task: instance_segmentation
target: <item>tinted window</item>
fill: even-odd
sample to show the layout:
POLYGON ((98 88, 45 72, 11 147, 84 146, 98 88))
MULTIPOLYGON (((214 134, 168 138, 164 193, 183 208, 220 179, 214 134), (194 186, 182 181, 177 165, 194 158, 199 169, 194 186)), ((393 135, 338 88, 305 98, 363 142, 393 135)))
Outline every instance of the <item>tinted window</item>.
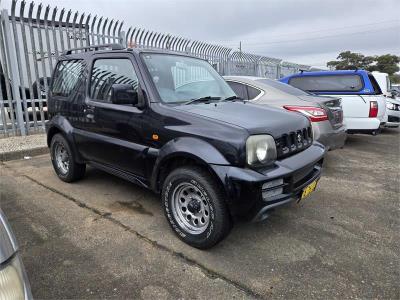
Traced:
POLYGON ((132 89, 137 92, 138 86, 138 79, 131 61, 128 59, 97 59, 94 64, 91 76, 90 93, 91 99, 101 101, 107 102, 111 102, 111 88, 113 84, 128 84, 132 85, 132 89))
POLYGON ((249 99, 247 92, 247 90, 246 85, 240 83, 229 81, 228 82, 229 86, 230 86, 237 96, 238 96, 244 99, 249 99))
POLYGON ((248 94, 250 100, 255 99, 261 92, 261 91, 257 89, 250 86, 247 86, 248 94))
POLYGON ((381 88, 380 87, 378 83, 373 75, 368 75, 369 78, 373 87, 375 95, 376 94, 382 94, 381 88))
POLYGON ((289 84, 300 89, 308 91, 329 91, 336 92, 347 91, 354 92, 359 91, 363 88, 363 84, 362 80, 360 76, 355 74, 356 75, 332 75, 314 76, 294 77, 289 80, 289 84))
POLYGON ((302 90, 292 86, 288 84, 282 83, 277 81, 265 79, 260 79, 256 80, 271 87, 294 96, 303 96, 308 95, 310 94, 302 90))
POLYGON ((79 84, 79 81, 82 76, 84 68, 83 62, 79 60, 71 60, 69 61, 60 61, 57 65, 56 70, 54 74, 52 86, 52 92, 53 96, 69 97, 74 90, 76 89, 79 84))

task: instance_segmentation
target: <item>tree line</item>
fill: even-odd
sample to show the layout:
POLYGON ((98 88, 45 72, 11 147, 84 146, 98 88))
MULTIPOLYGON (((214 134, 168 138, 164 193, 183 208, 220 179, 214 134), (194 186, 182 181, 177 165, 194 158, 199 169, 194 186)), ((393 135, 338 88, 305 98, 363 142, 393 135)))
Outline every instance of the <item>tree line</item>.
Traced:
POLYGON ((395 74, 400 71, 399 65, 400 61, 400 57, 395 55, 389 54, 380 55, 372 56, 366 56, 361 53, 357 53, 349 51, 345 51, 340 53, 335 61, 331 61, 327 62, 327 66, 331 69, 338 70, 361 69, 372 71, 377 71, 385 73, 388 73, 393 83, 400 83, 400 74, 395 74))

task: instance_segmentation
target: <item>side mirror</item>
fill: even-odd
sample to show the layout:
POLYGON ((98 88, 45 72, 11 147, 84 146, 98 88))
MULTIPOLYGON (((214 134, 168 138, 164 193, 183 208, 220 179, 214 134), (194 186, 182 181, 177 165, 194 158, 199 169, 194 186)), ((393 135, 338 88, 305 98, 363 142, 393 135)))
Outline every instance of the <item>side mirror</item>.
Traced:
POLYGON ((133 91, 132 85, 128 84, 113 84, 111 88, 111 101, 113 104, 128 105, 130 105, 129 104, 134 106, 138 105, 138 94, 134 89, 133 91))

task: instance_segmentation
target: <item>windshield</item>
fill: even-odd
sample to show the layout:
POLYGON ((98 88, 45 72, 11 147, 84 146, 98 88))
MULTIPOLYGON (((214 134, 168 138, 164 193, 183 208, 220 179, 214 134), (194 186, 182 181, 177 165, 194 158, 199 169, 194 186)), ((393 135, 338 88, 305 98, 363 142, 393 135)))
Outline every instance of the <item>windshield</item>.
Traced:
POLYGON ((296 96, 306 96, 311 94, 287 84, 272 80, 268 79, 257 79, 256 81, 260 82, 269 86, 276 89, 291 95, 296 96))
POLYGON ((222 100, 236 95, 233 91, 223 79, 208 62, 199 59, 183 56, 167 54, 154 54, 144 53, 142 56, 158 92, 161 98, 162 102, 179 104, 206 97, 210 97, 214 100, 222 100))

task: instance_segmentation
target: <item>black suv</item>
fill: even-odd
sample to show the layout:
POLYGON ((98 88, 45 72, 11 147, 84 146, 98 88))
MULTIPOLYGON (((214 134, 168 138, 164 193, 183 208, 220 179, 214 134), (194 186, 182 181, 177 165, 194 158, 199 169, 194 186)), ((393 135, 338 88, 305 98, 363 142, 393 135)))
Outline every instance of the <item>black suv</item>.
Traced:
POLYGON ((87 164, 123 178, 161 194, 162 204, 171 227, 183 241, 197 248, 209 248, 224 238, 229 232, 234 221, 240 218, 259 220, 266 218, 269 210, 294 200, 299 201, 313 191, 320 176, 325 149, 322 145, 313 141, 309 120, 299 114, 249 103, 239 98, 207 61, 182 54, 162 50, 124 49, 117 45, 104 45, 67 51, 60 57, 53 75, 48 101, 49 120, 46 126, 48 143, 54 168, 61 181, 71 182, 83 178, 87 164))

